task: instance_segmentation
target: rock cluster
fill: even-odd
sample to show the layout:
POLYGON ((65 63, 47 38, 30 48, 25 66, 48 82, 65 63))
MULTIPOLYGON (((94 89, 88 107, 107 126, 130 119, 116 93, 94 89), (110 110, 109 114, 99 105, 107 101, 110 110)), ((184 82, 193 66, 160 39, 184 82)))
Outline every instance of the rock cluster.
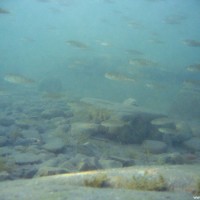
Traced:
POLYGON ((24 96, 14 96, 13 99, 6 96, 1 98, 0 131, 0 180, 23 178, 31 178, 37 176, 43 176, 81 171, 112 168, 119 168, 136 165, 156 164, 160 162, 172 164, 181 164, 188 163, 190 158, 198 162, 198 156, 195 152, 200 150, 199 146, 200 142, 198 137, 194 138, 191 130, 189 126, 179 121, 174 121, 169 124, 154 122, 151 121, 163 116, 163 114, 153 113, 138 107, 128 101, 121 104, 98 99, 86 98, 79 101, 69 101, 65 99, 44 99, 36 95, 31 95, 32 98, 24 96), (180 147, 182 152, 187 153, 188 151, 194 155, 191 156, 183 156, 179 151, 180 147), (172 155, 172 151, 177 152, 177 156, 172 155))

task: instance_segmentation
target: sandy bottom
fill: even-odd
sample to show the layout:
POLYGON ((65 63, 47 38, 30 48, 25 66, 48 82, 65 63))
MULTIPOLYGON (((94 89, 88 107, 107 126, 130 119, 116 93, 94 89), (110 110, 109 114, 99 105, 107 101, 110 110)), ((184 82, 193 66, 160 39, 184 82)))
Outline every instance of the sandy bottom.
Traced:
POLYGON ((122 199, 127 200, 139 199, 156 200, 164 200, 168 199, 179 200, 191 200, 195 196, 199 196, 193 192, 197 190, 198 181, 200 180, 200 165, 178 165, 174 166, 160 166, 138 167, 132 167, 128 168, 86 172, 82 173, 67 174, 36 178, 25 180, 5 181, 0 183, 0 200, 51 200, 100 200, 104 199, 120 200, 122 199), (158 175, 162 176, 168 187, 167 191, 156 191, 138 190, 127 188, 127 183, 129 183, 132 177, 147 177, 148 180, 158 175), (101 187, 90 187, 87 185, 91 185, 99 178, 106 177, 110 185, 101 185, 101 187))

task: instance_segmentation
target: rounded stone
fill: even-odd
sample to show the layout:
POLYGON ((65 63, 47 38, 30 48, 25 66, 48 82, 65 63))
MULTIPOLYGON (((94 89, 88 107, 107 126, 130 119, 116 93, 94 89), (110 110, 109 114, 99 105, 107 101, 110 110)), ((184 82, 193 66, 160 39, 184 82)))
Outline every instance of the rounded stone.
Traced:
POLYGON ((65 146, 65 144, 62 139, 58 138, 53 138, 48 141, 47 142, 47 143, 42 147, 48 151, 55 153, 59 153, 62 152, 65 146))
POLYGON ((13 119, 5 118, 0 118, 0 125, 5 126, 10 126, 14 124, 14 120, 13 119))
POLYGON ((70 172, 66 169, 55 167, 50 167, 45 166, 41 167, 38 171, 36 175, 36 177, 47 176, 66 173, 70 172))
POLYGON ((65 117, 66 115, 64 111, 62 110, 52 109, 48 109, 50 110, 46 110, 41 113, 41 117, 45 119, 50 119, 58 117, 65 117))
POLYGON ((78 164, 77 162, 77 170, 80 171, 86 171, 95 170, 100 168, 99 164, 96 158, 94 157, 88 157, 84 159, 82 159, 80 160, 78 164))
POLYGON ((195 151, 199 151, 200 149, 200 138, 198 137, 194 137, 184 142, 184 146, 189 149, 195 151))
POLYGON ((0 136, 0 146, 2 146, 6 145, 7 141, 7 138, 3 136, 0 136))
POLYGON ((0 174, 0 181, 3 181, 11 179, 11 175, 7 172, 5 171, 1 171, 0 174))
POLYGON ((103 169, 115 168, 119 168, 123 167, 123 164, 120 162, 115 160, 101 159, 100 158, 99 162, 103 169))
POLYGON ((77 145, 77 153, 79 153, 89 156, 95 156, 97 153, 96 154, 97 150, 96 146, 88 142, 83 144, 77 145))
POLYGON ((145 140, 142 145, 142 146, 146 153, 147 152, 155 154, 159 154, 163 153, 167 151, 167 145, 163 142, 155 140, 145 140))
POLYGON ((21 165, 34 164, 41 163, 43 159, 40 155, 37 155, 29 152, 27 153, 18 153, 14 155, 15 157, 15 163, 21 165))

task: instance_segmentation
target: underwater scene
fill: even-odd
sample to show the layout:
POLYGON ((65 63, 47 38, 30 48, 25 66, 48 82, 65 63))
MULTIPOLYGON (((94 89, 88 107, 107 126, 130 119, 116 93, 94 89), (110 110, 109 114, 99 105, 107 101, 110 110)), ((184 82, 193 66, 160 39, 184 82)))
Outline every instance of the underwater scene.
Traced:
POLYGON ((134 199, 200 199, 200 162, 200 0, 34 0, 0 0, 0 186, 0 200, 21 199, 78 199, 134 199), (16 189, 21 184, 12 185, 17 181, 29 181, 35 184, 35 180, 45 180, 49 177, 47 186, 38 186, 37 191, 28 189, 29 193, 24 193, 16 189), (63 191, 63 180, 57 184, 57 188, 51 177, 61 177, 71 175, 65 180, 65 184, 80 188, 66 195, 63 191), (48 187, 49 193, 39 193, 40 187, 48 187), (98 188, 117 190, 112 194, 98 188), (127 194, 123 197, 119 189, 127 190, 127 194), (160 197, 156 198, 153 192, 159 192, 160 197), (95 197, 89 197, 92 188, 95 197), (134 192, 151 192, 149 193, 131 193, 134 192), (80 196, 75 195, 78 190, 80 196), (82 193, 83 187, 87 188, 82 193))

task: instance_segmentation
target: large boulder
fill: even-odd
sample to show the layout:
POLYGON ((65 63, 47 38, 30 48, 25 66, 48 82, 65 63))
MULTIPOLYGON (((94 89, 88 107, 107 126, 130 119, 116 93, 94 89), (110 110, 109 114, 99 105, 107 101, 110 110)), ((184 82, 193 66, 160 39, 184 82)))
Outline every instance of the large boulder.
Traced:
POLYGON ((95 109, 96 108, 100 109, 109 111, 109 116, 106 118, 102 118, 99 122, 103 128, 99 133, 110 139, 117 141, 121 143, 142 143, 143 140, 150 138, 155 134, 156 129, 151 123, 152 120, 159 117, 164 116, 164 115, 159 113, 155 113, 151 111, 138 106, 132 103, 129 99, 121 103, 113 102, 101 99, 91 98, 84 98, 80 101, 88 106, 90 106, 95 109))

